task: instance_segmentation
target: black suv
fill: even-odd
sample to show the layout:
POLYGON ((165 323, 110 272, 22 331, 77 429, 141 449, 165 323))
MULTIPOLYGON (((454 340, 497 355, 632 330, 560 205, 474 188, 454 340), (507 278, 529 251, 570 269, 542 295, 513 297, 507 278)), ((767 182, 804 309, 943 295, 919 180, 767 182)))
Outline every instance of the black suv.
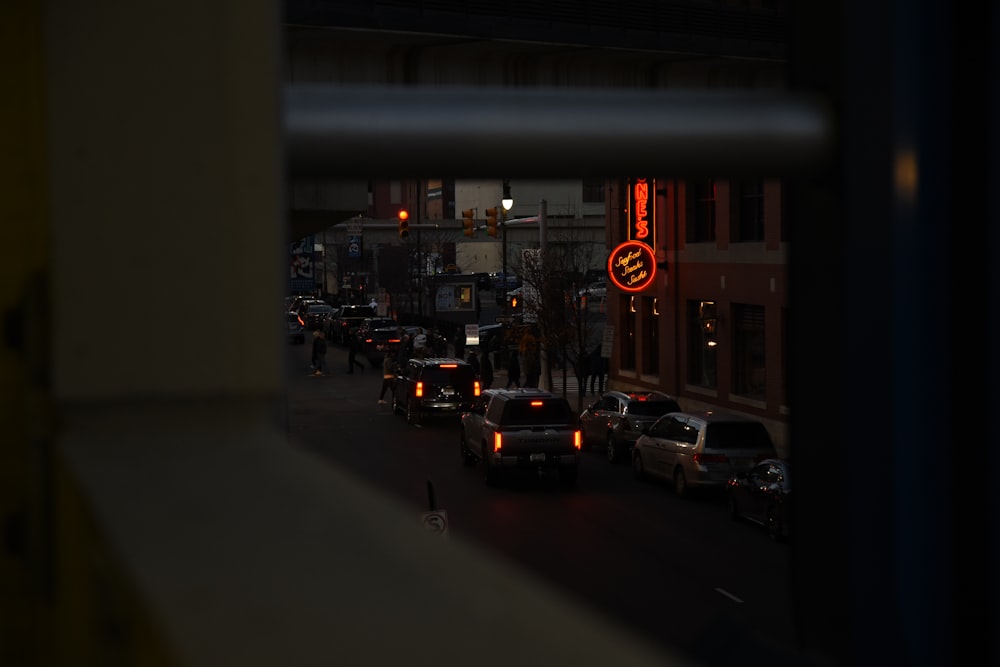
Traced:
POLYGON ((480 393, 480 382, 472 365, 462 359, 442 357, 410 358, 405 367, 397 370, 392 407, 395 414, 401 412, 406 415, 408 423, 419 424, 428 416, 454 415, 457 420, 462 411, 470 409, 480 393))
POLYGON ((487 485, 495 484, 502 471, 534 471, 540 474, 546 471, 557 471, 561 480, 570 485, 575 484, 578 475, 581 435, 576 424, 576 416, 565 398, 540 389, 492 389, 484 391, 469 411, 462 414, 461 421, 462 430, 461 449, 462 458, 466 465, 482 464, 484 479, 487 485))

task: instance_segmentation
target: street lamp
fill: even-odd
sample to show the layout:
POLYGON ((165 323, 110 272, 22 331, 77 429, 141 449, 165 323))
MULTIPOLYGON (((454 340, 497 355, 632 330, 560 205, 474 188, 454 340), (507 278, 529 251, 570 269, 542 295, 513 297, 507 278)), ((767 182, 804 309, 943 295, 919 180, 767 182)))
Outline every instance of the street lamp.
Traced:
POLYGON ((505 322, 509 314, 509 307, 507 297, 507 285, 508 281, 507 270, 507 247, 506 220, 507 214, 513 206, 513 200, 510 193, 510 186, 508 181, 504 178, 503 185, 503 194, 501 202, 503 211, 502 214, 502 259, 503 287, 502 285, 505 322))

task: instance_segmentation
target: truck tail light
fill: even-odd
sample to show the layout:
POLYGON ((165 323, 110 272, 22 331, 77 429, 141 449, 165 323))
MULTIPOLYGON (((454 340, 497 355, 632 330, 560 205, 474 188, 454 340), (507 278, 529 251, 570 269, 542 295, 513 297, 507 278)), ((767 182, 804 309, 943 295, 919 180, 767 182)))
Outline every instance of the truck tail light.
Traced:
POLYGON ((500 432, 494 432, 493 448, 493 452, 496 453, 500 452, 502 447, 502 436, 500 432))
POLYGON ((415 397, 419 398, 423 397, 424 392, 423 381, 417 381, 415 389, 415 397))
POLYGON ((474 384, 474 396, 479 397, 481 394, 481 385, 479 381, 475 381, 474 384))
POLYGON ((581 450, 582 442, 581 431, 577 429, 574 433, 574 447, 577 451, 581 450))

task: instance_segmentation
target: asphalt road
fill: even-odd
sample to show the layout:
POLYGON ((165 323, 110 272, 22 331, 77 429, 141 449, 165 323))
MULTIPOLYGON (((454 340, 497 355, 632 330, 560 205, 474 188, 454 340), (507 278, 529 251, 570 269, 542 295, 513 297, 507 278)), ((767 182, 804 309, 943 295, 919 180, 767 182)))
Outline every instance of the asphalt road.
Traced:
POLYGON ((331 345, 327 363, 331 376, 316 377, 309 374, 309 346, 289 346, 288 424, 292 440, 300 446, 360 476, 419 515, 429 509, 428 482, 433 486, 436 507, 447 512, 449 538, 470 540, 484 546, 565 590, 569 595, 673 650, 684 651, 708 664, 757 664, 760 657, 769 665, 804 664, 793 650, 795 631, 787 580, 791 559, 787 545, 771 542, 759 527, 729 519, 721 495, 680 500, 663 484, 635 480, 628 465, 610 465, 600 449, 584 453, 578 487, 569 490, 554 478, 525 477, 492 489, 484 485, 479 468, 464 467, 460 456, 458 425, 447 420, 420 427, 408 425, 402 415, 393 415, 390 406, 377 404, 382 374, 372 369, 346 376, 346 349, 331 345))

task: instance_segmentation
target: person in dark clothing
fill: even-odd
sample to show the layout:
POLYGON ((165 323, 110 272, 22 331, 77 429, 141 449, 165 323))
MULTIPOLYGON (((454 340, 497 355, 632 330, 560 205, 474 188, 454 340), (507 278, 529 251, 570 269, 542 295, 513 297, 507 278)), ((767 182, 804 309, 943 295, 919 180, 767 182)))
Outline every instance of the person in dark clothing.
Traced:
POLYGON ((407 367, 408 361, 412 356, 413 349, 412 346, 412 337, 408 334, 404 333, 401 337, 400 344, 396 356, 396 364, 398 369, 402 369, 407 367))
POLYGON ((491 361, 489 352, 484 352, 480 361, 480 376, 482 385, 482 389, 490 389, 494 380, 494 375, 493 366, 491 361))
POLYGON ((508 356, 507 371, 508 380, 505 388, 509 389, 513 386, 517 388, 521 388, 520 379, 520 374, 521 374, 518 356, 518 351, 515 349, 511 349, 508 356))
POLYGON ((599 393, 603 395, 605 388, 605 377, 607 369, 607 359, 602 356, 602 345, 597 345, 590 356, 589 371, 590 375, 589 380, 590 391, 596 395, 599 393), (594 390, 596 385, 597 391, 594 390))
POLYGON ((453 338, 453 342, 455 357, 460 359, 463 358, 465 350, 466 338, 464 330, 460 325, 457 329, 453 338))
POLYGON ((324 374, 325 370, 325 358, 327 350, 327 345, 324 333, 317 330, 313 332, 314 338, 312 350, 312 361, 313 371, 315 375, 320 376, 324 374))
POLYGON ((470 349, 468 355, 467 361, 473 368, 476 375, 479 376, 481 369, 481 365, 477 354, 475 349, 470 349))
POLYGON ((364 364, 356 360, 356 355, 361 349, 361 340, 356 336, 351 336, 349 340, 348 355, 348 363, 347 374, 353 374, 354 367, 356 366, 360 367, 361 371, 364 372, 364 364))

